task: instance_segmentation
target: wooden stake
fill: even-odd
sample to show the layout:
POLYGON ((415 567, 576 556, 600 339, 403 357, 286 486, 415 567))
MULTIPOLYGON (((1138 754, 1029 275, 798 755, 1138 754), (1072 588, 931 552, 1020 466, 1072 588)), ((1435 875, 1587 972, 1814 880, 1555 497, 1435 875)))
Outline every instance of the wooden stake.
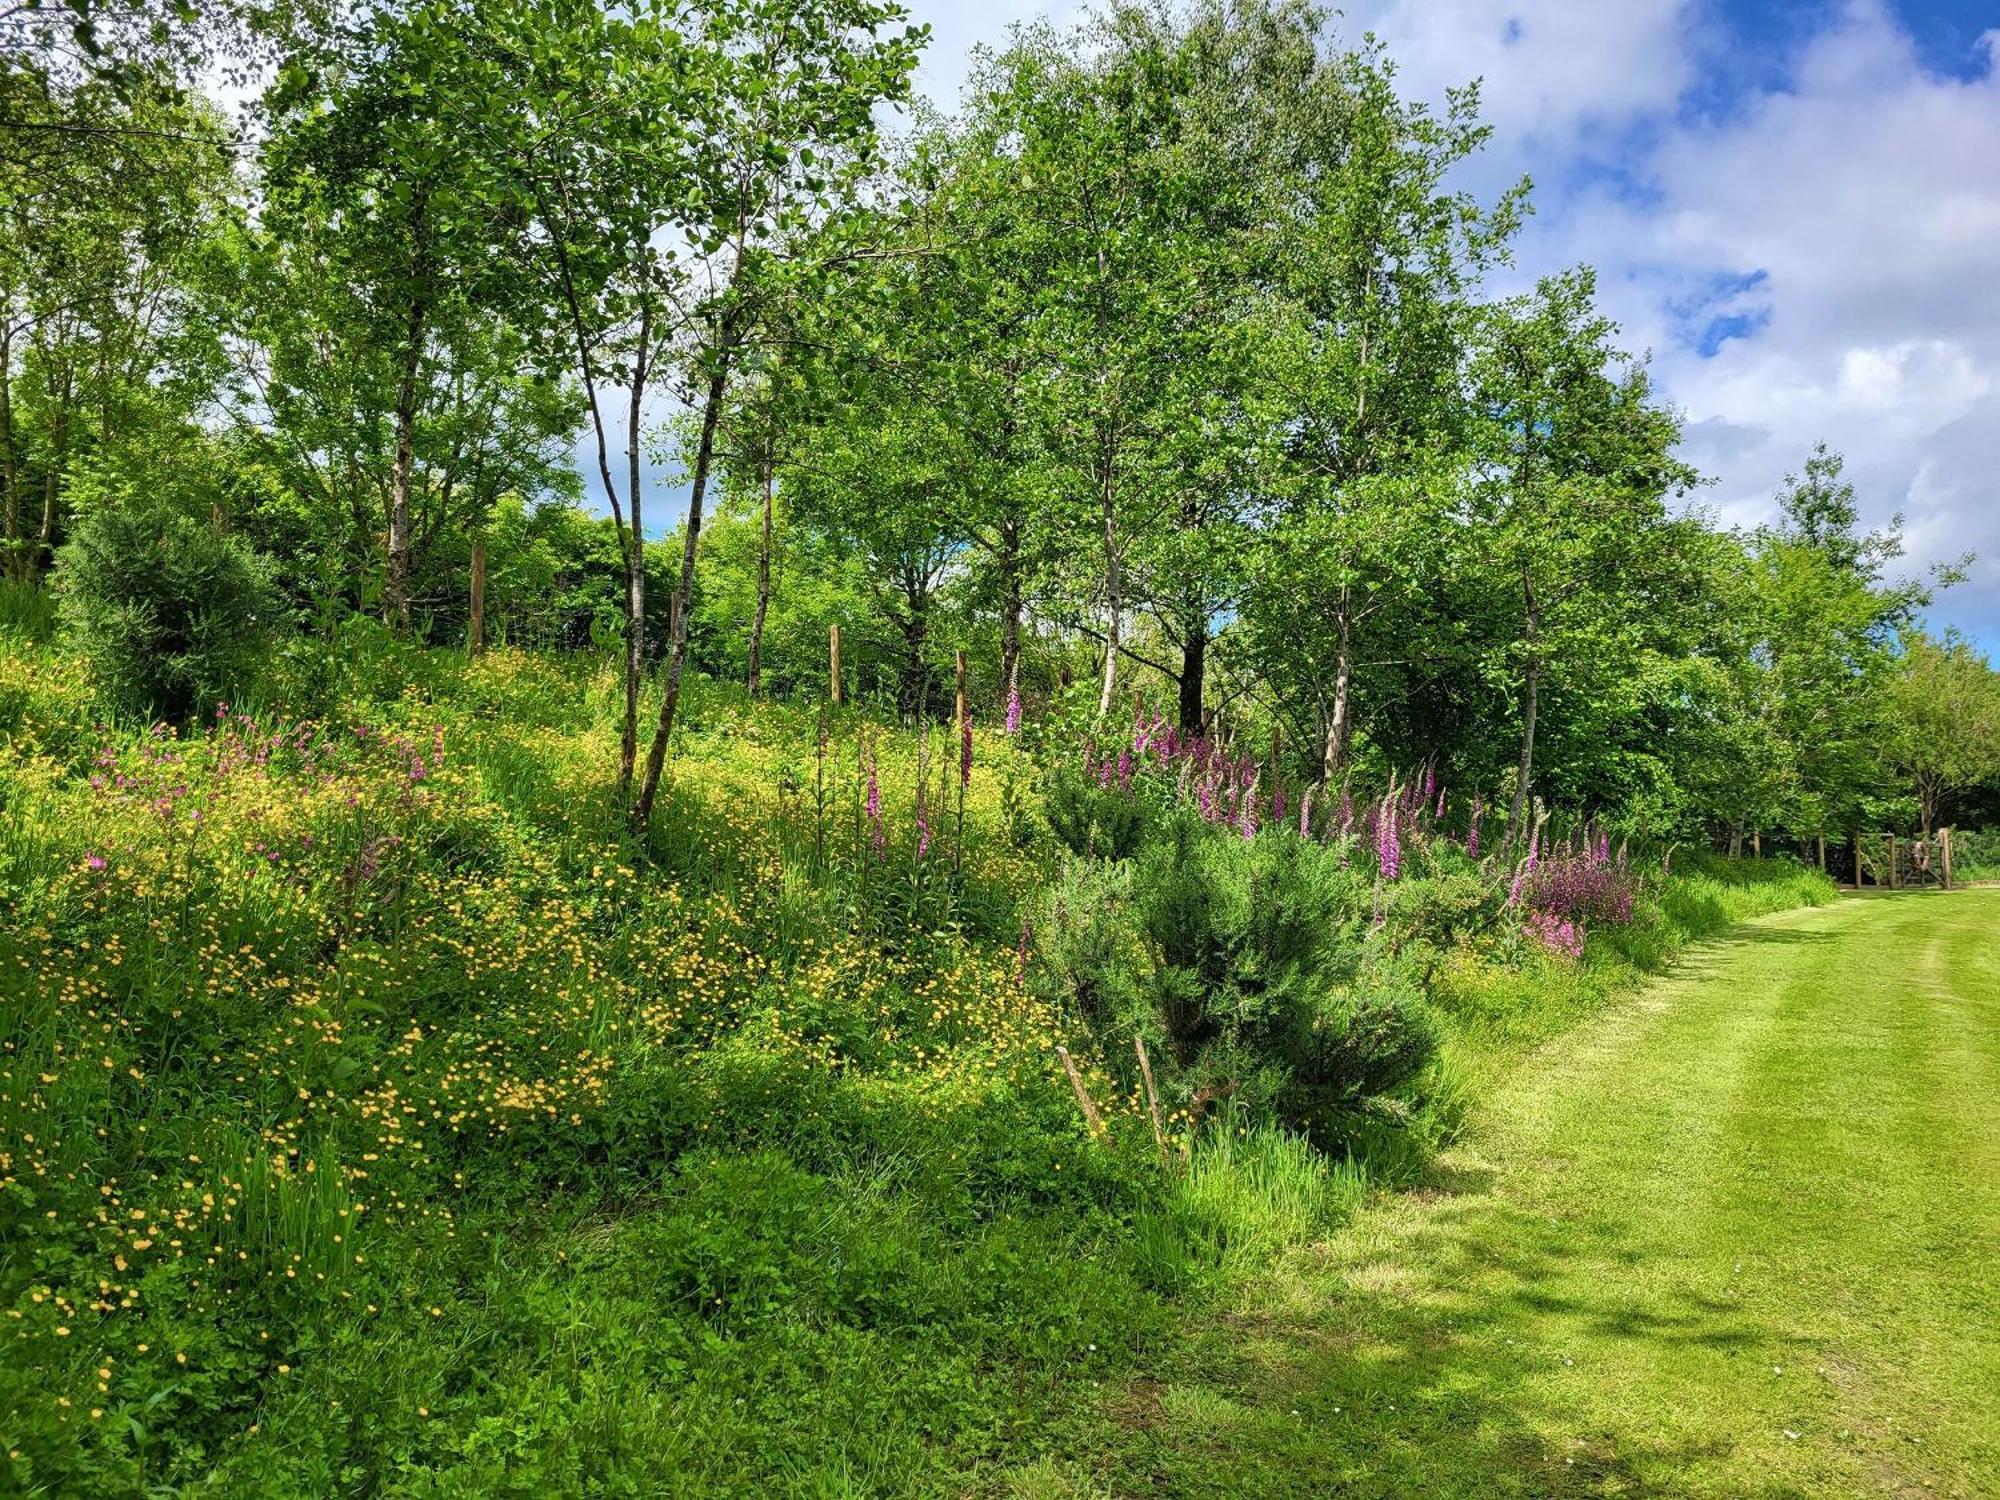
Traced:
POLYGON ((1110 1143, 1108 1129, 1086 1089, 1080 1073, 1066 1047, 1058 1044, 1055 1049, 1069 1080, 1089 1129, 1097 1140, 1108 1148, 1110 1143))
POLYGON ((1952 890, 1952 831, 1948 826, 1940 830, 1940 838, 1942 861, 1942 881, 1944 890, 1948 891, 1952 890))
POLYGON ((483 652, 485 644, 483 622, 487 566, 486 540, 483 530, 474 534, 471 553, 471 565, 468 644, 471 655, 478 656, 483 652))
POLYGON ((1900 887, 1900 875, 1897 865, 1897 838, 1892 834, 1887 835, 1888 885, 1892 890, 1900 887))
POLYGON ((955 694, 955 726, 961 735, 968 720, 967 665, 965 652, 961 649, 955 652, 956 689, 955 694))
POLYGON ((1827 873, 1826 841, 1824 833, 1820 832, 1817 836, 1817 853, 1818 867, 1821 873, 1827 873))
POLYGON ((842 675, 840 651, 840 628, 837 622, 830 625, 829 642, 829 685, 831 702, 838 707, 843 701, 842 675))
POLYGON ((1169 1153, 1160 1105, 1147 1051, 1142 1037, 1135 1035, 1134 1044, 1144 1086, 1152 1125, 1162 1166, 1170 1165, 1169 1153))

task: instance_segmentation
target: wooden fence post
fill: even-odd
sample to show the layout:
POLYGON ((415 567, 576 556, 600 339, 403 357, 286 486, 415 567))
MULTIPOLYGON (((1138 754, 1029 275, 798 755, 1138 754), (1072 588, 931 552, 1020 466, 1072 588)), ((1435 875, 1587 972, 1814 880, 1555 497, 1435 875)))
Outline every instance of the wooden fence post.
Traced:
POLYGON ((1853 886, 1857 892, 1863 887, 1863 848, 1861 829, 1857 828, 1852 831, 1850 840, 1853 863, 1853 886))
POLYGON ((1949 892, 1952 888, 1952 831, 1948 826, 1940 830, 1940 837, 1942 861, 1942 879, 1943 889, 1949 892))
POLYGON ((829 682, 831 702, 838 707, 843 701, 842 674, 840 652, 840 628, 837 622, 830 625, 829 642, 829 682))
POLYGON ((1055 1049, 1077 1099, 1081 1111, 1093 1137, 1107 1148, 1110 1144, 1108 1129, 1087 1090, 1079 1071, 1066 1047, 1058 1045, 1055 1049))
POLYGON ((1823 831, 1817 834, 1817 861, 1820 872, 1824 874, 1827 870, 1826 841, 1823 831))
POLYGON ((1900 875, 1897 865, 1897 838, 1892 834, 1886 835, 1888 870, 1888 885, 1890 889, 1900 888, 1900 875))
POLYGON ((469 609, 468 644, 470 655, 477 656, 484 651, 484 616, 487 564, 486 539, 483 529, 475 533, 472 543, 469 609))
POLYGON ((967 665, 965 652, 961 649, 955 652, 956 689, 955 694, 955 726, 961 735, 964 731, 964 727, 968 721, 967 680, 967 665))
POLYGON ((1142 1037, 1135 1035, 1135 1051, 1139 1064, 1160 1161, 1163 1167, 1170 1165, 1170 1158, 1162 1114, 1148 1054, 1142 1037))

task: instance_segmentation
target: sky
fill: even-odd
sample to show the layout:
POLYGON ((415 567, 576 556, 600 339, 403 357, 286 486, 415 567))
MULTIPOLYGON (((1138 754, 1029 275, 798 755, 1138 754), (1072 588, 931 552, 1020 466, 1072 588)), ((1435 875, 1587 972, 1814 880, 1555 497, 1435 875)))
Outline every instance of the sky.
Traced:
MULTIPOLYGON (((1602 306, 1621 324, 1624 347, 1649 354, 1660 390, 1684 415, 1683 454, 1712 482, 1696 497, 1726 524, 1751 525, 1775 515, 1775 490, 1822 438, 1843 453, 1868 525, 1904 517, 1909 572, 1976 552, 1969 578, 1940 596, 1930 622, 1963 631, 2000 659, 2000 0, 1348 0, 1337 28, 1349 41, 1373 32, 1388 48, 1407 96, 1439 102, 1447 88, 1478 80, 1492 141, 1463 184, 1489 196, 1526 174, 1533 179, 1535 212, 1494 292, 1524 290, 1538 276, 1583 262, 1597 267, 1602 306)), ((973 44, 1004 45, 1009 25, 1046 15, 1060 23, 1079 18, 1082 6, 1002 0, 904 0, 932 35, 917 87, 947 108, 955 104, 973 44)))

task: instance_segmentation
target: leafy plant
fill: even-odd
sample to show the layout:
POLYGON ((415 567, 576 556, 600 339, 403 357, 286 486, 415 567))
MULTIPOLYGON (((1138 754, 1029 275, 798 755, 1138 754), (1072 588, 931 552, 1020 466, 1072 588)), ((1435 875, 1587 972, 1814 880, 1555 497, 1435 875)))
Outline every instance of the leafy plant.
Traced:
POLYGON ((64 623, 91 660, 108 697, 117 708, 179 721, 249 678, 276 623, 277 606, 267 563, 241 540, 160 504, 133 500, 95 510, 82 519, 59 554, 56 578, 64 623))

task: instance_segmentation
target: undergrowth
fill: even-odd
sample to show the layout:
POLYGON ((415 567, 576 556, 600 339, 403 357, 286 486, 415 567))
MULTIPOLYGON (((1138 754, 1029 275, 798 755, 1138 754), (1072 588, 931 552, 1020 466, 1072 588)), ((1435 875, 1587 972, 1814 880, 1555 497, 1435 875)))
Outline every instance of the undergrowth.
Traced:
MULTIPOLYGON (((0 1374, 0 1486, 23 1493, 413 1494, 965 1492, 1040 1473, 1097 1389, 1177 1329, 1191 1306, 1339 1223, 1373 1185, 1408 1177, 1478 1095, 1477 1045, 1543 1034, 1703 931, 1824 892, 1801 871, 1706 864, 1644 877, 1632 922, 1591 926, 1581 963, 1526 937, 1504 875, 1428 811, 1386 815, 1395 850, 1344 825, 1309 840, 1244 812, 1172 825, 1171 796, 1115 820, 1136 842, 1072 856, 1036 806, 1040 767, 1007 734, 894 731, 863 713, 754 704, 735 688, 692 684, 666 796, 650 830, 630 827, 614 793, 616 678, 602 665, 498 651, 478 661, 398 645, 364 622, 285 652, 255 690, 175 731, 100 709, 91 672, 26 618, 0 647, 0 1298, 10 1327, 0 1374), (1135 1071, 1134 1035, 1154 1041, 1162 1126, 1135 1071), (1103 1130, 1087 1127, 1056 1046, 1067 1045, 1103 1130)), ((1104 823, 1083 786, 1064 793, 1070 832, 1104 823)))

